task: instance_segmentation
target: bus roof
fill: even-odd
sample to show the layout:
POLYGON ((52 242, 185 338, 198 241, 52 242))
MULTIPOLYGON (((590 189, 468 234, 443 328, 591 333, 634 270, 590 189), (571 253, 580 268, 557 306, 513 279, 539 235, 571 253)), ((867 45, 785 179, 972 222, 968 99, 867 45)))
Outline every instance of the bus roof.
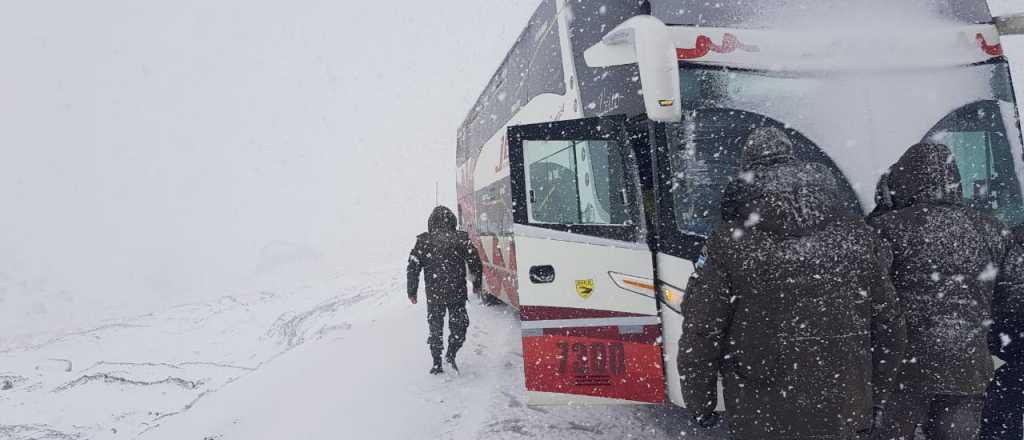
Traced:
POLYGON ((628 65, 593 68, 585 63, 583 52, 601 41, 608 32, 631 17, 639 15, 652 15, 669 25, 696 26, 711 28, 771 28, 786 24, 788 18, 816 17, 816 11, 851 8, 867 12, 861 16, 887 18, 901 22, 916 18, 937 19, 962 24, 991 24, 993 20, 986 0, 814 0, 633 0, 614 2, 583 0, 570 2, 572 10, 569 26, 571 53, 562 53, 557 30, 558 1, 542 0, 525 28, 459 127, 457 138, 456 163, 460 166, 478 153, 485 143, 513 118, 520 108, 536 96, 547 93, 566 94, 562 57, 570 57, 575 70, 583 118, 610 114, 638 114, 644 112, 636 65, 628 65))
POLYGON ((563 65, 563 56, 571 60, 575 71, 582 106, 579 113, 583 118, 610 114, 638 114, 644 112, 639 83, 633 79, 638 76, 636 65, 629 65, 595 68, 588 67, 584 59, 584 51, 598 42, 612 29, 633 16, 650 14, 649 5, 646 0, 634 0, 618 2, 586 1, 573 2, 569 28, 571 52, 563 54, 557 25, 559 10, 556 0, 543 0, 523 31, 459 128, 457 141, 456 162, 459 166, 478 154, 483 145, 514 117, 521 107, 542 94, 566 95, 565 72, 563 65))
POLYGON ((545 93, 565 94, 565 88, 562 56, 557 27, 557 10, 555 0, 543 0, 478 99, 474 104, 459 129, 457 143, 457 164, 461 165, 470 157, 474 156, 488 139, 512 118, 515 112, 535 96, 545 93))

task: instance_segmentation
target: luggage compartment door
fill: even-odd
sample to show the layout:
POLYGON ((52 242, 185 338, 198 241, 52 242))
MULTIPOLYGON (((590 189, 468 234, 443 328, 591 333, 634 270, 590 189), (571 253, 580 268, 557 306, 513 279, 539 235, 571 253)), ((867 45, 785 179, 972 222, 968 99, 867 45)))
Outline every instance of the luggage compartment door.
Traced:
POLYGON ((658 301, 655 296, 653 260, 647 241, 636 156, 632 142, 645 136, 631 136, 622 117, 605 117, 510 127, 508 132, 513 200, 514 233, 516 242, 525 378, 529 404, 600 403, 660 403, 666 401, 658 301))

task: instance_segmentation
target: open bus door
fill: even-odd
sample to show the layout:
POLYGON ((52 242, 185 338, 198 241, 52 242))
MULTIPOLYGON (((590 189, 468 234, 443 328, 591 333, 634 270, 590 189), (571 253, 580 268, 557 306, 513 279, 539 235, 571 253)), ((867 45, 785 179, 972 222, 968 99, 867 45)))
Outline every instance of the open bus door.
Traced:
POLYGON ((653 258, 646 237, 637 163, 625 117, 604 117, 509 127, 508 131, 514 227, 519 271, 520 305, 526 382, 529 404, 665 402, 665 386, 658 305, 655 295, 653 258))

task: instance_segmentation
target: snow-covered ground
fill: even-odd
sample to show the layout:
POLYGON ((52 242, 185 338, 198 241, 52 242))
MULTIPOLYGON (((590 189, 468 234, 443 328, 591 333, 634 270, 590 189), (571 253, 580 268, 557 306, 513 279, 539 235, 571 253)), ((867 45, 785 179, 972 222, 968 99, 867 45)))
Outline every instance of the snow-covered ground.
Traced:
MULTIPOLYGON (((462 375, 429 376, 424 305, 412 306, 404 298, 403 254, 434 200, 430 182, 441 179, 441 201, 451 200, 454 128, 538 2, 466 0, 450 7, 463 15, 436 14, 437 5, 411 1, 405 8, 373 7, 376 3, 302 2, 306 9, 274 2, 194 2, 198 13, 171 3, 139 9, 130 1, 65 4, 64 14, 53 15, 50 3, 26 4, 0 18, 0 49, 12 56, 0 74, 0 143, 7 159, 0 164, 4 213, 0 218, 0 434, 0 440, 87 439, 339 439, 698 438, 723 438, 724 431, 697 432, 684 412, 672 407, 525 407, 518 320, 508 308, 472 305, 469 341, 461 357, 462 375), (400 23, 402 30, 371 45, 349 35, 372 35, 381 23, 400 23), (296 263, 315 267, 285 274, 280 267, 296 263), (239 289, 235 278, 256 278, 239 289)), ((1024 36, 1005 40, 1020 96, 1024 98, 1024 36)), ((998 0, 999 12, 1020 11, 1019 0, 998 0)))
POLYGON ((696 432, 684 411, 673 407, 529 407, 525 406, 518 318, 508 307, 472 304, 469 340, 460 357, 462 374, 428 375, 429 358, 425 343, 425 306, 406 302, 401 266, 375 272, 347 273, 335 279, 277 291, 256 291, 211 302, 181 306, 160 313, 107 322, 96 328, 0 349, 0 439, 278 439, 375 438, 385 439, 646 438, 719 438, 724 431, 696 432))

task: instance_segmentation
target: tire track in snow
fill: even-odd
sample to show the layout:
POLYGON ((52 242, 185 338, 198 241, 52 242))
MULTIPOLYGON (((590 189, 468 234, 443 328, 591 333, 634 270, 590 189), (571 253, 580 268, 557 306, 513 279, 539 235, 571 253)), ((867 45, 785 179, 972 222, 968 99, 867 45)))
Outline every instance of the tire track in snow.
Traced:
POLYGON ((384 297, 378 282, 354 286, 324 286, 304 287, 285 295, 262 293, 246 297, 225 296, 209 303, 196 303, 48 338, 41 342, 0 350, 0 358, 17 361, 8 365, 15 369, 0 375, 0 411, 9 425, 0 424, 0 439, 96 439, 134 437, 158 426, 165 421, 190 411, 203 399, 237 382, 285 353, 306 343, 329 337, 353 327, 347 320, 351 308, 384 297), (43 368, 31 359, 41 357, 54 359, 43 368), (78 373, 74 381, 64 376, 78 373), (73 367, 78 364, 90 365, 83 369, 73 367), (110 411, 109 417, 102 417, 103 411, 110 411), (300 312, 280 312, 292 308, 300 312), (16 414, 8 410, 20 407, 16 414))
POLYGON ((142 386, 174 385, 189 390, 195 390, 201 386, 204 382, 187 380, 177 377, 168 377, 162 380, 152 381, 144 381, 134 380, 106 373, 98 373, 100 374, 87 375, 59 387, 52 391, 56 393, 67 391, 77 387, 96 382, 108 384, 142 386))
POLYGON ((78 440, 83 439, 82 435, 77 433, 67 433, 54 429, 47 425, 0 425, 0 438, 9 439, 27 438, 33 440, 78 440))

